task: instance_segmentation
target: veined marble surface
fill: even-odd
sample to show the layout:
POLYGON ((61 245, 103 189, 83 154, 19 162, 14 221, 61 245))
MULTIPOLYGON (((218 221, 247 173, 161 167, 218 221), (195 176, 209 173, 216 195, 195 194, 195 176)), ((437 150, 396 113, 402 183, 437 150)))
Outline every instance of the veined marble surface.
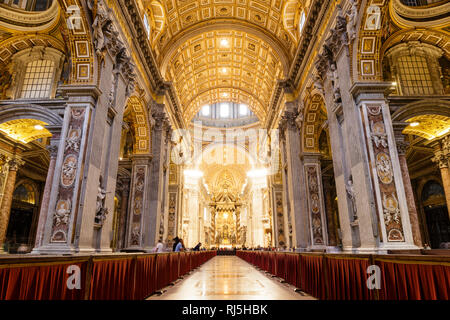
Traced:
POLYGON ((148 300, 316 300, 311 296, 294 292, 294 287, 287 284, 280 283, 278 279, 264 273, 243 260, 235 256, 216 256, 191 274, 187 276, 172 287, 164 288, 168 290, 159 296, 155 295, 151 296, 148 300))

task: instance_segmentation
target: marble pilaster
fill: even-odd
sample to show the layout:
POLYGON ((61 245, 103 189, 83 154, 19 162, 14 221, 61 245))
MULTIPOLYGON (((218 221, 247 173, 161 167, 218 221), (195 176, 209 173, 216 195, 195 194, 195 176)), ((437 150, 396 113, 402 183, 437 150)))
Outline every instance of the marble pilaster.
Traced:
POLYGON ((125 247, 126 250, 141 251, 145 251, 144 235, 145 225, 149 219, 149 203, 148 198, 149 196, 151 163, 152 159, 151 155, 147 154, 136 154, 131 156, 132 163, 132 167, 129 198, 128 203, 129 205, 126 234, 125 247))
POLYGON ((16 157, 8 161, 8 173, 2 201, 0 208, 0 253, 4 253, 4 244, 6 240, 6 237, 10 216, 12 200, 18 170, 19 166, 23 165, 23 161, 16 157))
POLYGON ((35 243, 34 247, 37 248, 42 245, 43 235, 45 222, 46 222, 49 209, 49 204, 51 192, 52 182, 52 178, 54 175, 59 143, 59 135, 55 138, 55 134, 50 141, 50 144, 47 148, 49 155, 50 159, 49 164, 46 181, 42 198, 41 202, 41 206, 39 214, 39 218, 37 227, 35 243))
POLYGON ((418 214, 415 203, 414 194, 412 187, 407 163, 406 154, 407 149, 409 145, 402 133, 407 124, 398 124, 394 123, 393 125, 396 144, 399 161, 405 192, 408 209, 412 232, 414 244, 419 247, 423 247, 422 238, 419 223, 418 214))
POLYGON ((286 102, 286 108, 279 127, 281 137, 282 149, 282 161, 284 168, 283 177, 286 182, 285 202, 288 202, 288 218, 293 226, 293 242, 289 245, 299 250, 305 250, 310 244, 310 238, 307 203, 307 196, 304 172, 302 162, 300 158, 301 146, 298 123, 296 121, 299 112, 297 106, 297 102, 286 102))

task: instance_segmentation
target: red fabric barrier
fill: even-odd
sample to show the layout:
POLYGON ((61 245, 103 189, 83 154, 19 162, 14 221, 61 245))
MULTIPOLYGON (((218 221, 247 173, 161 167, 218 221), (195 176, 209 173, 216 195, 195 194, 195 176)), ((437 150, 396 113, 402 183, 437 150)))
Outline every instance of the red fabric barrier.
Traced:
POLYGON ((179 277, 179 253, 173 253, 169 255, 169 266, 170 282, 172 282, 178 279, 179 277))
POLYGON ((135 294, 134 298, 139 300, 143 299, 147 297, 156 291, 157 286, 156 281, 156 263, 157 255, 151 255, 144 257, 138 257, 136 263, 136 273, 135 294))
POLYGON ((377 260, 374 263, 380 267, 382 277, 380 293, 380 299, 397 300, 450 300, 450 265, 426 264, 396 263, 387 261, 377 260))
POLYGON ((323 265, 323 256, 310 256, 300 255, 300 287, 304 292, 308 293, 317 298, 322 299, 326 299, 326 291, 324 274, 323 265))
POLYGON ((278 252, 278 253, 275 254, 276 260, 276 276, 281 278, 284 279, 286 278, 285 259, 286 255, 287 254, 278 252))
POLYGON ((286 271, 286 276, 285 280, 290 284, 298 288, 300 287, 299 274, 299 260, 300 258, 298 254, 286 254, 285 259, 286 267, 285 265, 286 271))
POLYGON ((0 264, 0 300, 81 300, 87 298, 91 300, 120 300, 142 299, 161 289, 176 279, 183 273, 188 272, 216 255, 216 252, 204 252, 189 252, 165 254, 137 255, 118 258, 93 258, 92 263, 86 257, 86 261, 75 260, 58 263, 40 263, 32 262, 28 265, 18 264, 0 264), (80 266, 80 289, 68 289, 67 280, 74 272, 67 273, 67 268, 72 265, 80 266), (86 293, 86 285, 88 281, 89 289, 86 293))
POLYGON ((0 267, 0 300, 79 300, 84 298, 85 291, 86 271, 87 262, 73 262, 69 263, 44 265, 9 267, 0 267), (69 289, 67 286, 68 277, 74 273, 67 273, 67 269, 71 264, 80 267, 81 273, 81 289, 69 289))
POLYGON ((325 260, 327 271, 328 299, 333 300, 374 300, 374 291, 368 289, 366 284, 367 276, 367 269, 369 265, 369 259, 345 258, 339 258, 327 257, 325 260))
POLYGON ((275 256, 275 252, 270 252, 269 254, 268 252, 268 257, 269 261, 268 266, 268 272, 274 275, 276 274, 276 265, 275 256))
POLYGON ((180 252, 180 270, 179 275, 182 276, 189 272, 189 260, 188 253, 184 252, 180 252))
POLYGON ((169 254, 159 254, 157 255, 156 266, 156 290, 160 290, 166 286, 171 282, 170 279, 170 273, 168 269, 169 261, 169 254))
POLYGON ((94 258, 91 280, 90 283, 90 289, 89 300, 127 300, 134 299, 134 288, 135 266, 135 261, 131 258, 124 258, 126 259, 108 260, 100 260, 96 261, 94 258))

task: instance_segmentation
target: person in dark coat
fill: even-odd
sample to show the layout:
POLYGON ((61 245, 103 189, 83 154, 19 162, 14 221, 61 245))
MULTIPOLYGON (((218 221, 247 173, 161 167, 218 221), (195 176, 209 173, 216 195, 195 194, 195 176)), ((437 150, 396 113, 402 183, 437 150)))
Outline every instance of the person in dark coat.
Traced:
POLYGON ((173 247, 173 252, 175 252, 176 247, 179 241, 179 239, 180 238, 176 237, 172 240, 174 240, 173 247))

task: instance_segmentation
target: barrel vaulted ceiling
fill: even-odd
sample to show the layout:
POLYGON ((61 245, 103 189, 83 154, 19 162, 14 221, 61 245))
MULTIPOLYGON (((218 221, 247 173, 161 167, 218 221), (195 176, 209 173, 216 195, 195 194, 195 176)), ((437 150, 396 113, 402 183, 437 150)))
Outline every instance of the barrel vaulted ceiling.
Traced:
POLYGON ((262 122, 265 118, 272 94, 277 81, 284 78, 287 73, 299 40, 298 22, 301 12, 309 6, 309 0, 141 0, 140 5, 152 21, 150 39, 164 78, 174 84, 183 109, 183 117, 189 122, 203 105, 226 101, 230 101, 247 104, 262 122))

